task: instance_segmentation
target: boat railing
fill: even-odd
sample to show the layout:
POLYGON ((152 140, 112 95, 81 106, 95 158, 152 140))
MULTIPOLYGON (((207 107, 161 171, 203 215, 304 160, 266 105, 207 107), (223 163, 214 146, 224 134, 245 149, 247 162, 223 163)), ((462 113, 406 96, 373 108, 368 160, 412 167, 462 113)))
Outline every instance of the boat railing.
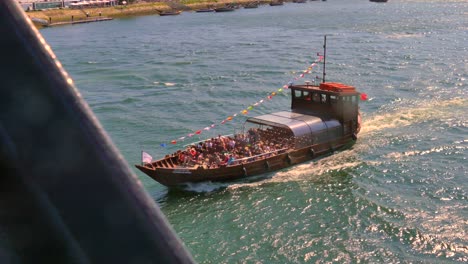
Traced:
POLYGON ((271 156, 269 155, 275 154, 275 155, 279 153, 287 150, 289 148, 284 148, 280 149, 264 153, 252 156, 239 159, 234 160, 233 163, 233 164, 227 166, 230 166, 239 164, 243 163, 243 161, 255 160, 255 159, 266 156, 271 156))
MULTIPOLYGON (((251 161, 259 159, 259 158, 268 157, 272 155, 276 155, 279 153, 284 152, 289 149, 287 148, 281 148, 283 149, 279 149, 272 151, 260 154, 234 160, 232 164, 219 164, 219 166, 232 166, 244 163, 244 161, 251 161)), ((166 160, 165 158, 165 160, 158 161, 155 165, 157 166, 155 167, 166 168, 177 168, 178 166, 179 165, 173 164, 171 164, 172 166, 165 164, 166 160)), ((196 169, 199 167, 208 168, 204 165, 198 164, 195 162, 191 164, 193 165, 185 165, 181 167, 188 168, 196 169)), ((154 168, 154 164, 145 164, 145 166, 150 167, 150 166, 154 168)), ((169 160, 170 160, 170 158, 166 159, 169 160)))
MULTIPOLYGON (((194 146, 199 144, 200 143, 206 142, 207 141, 212 139, 210 137, 209 139, 205 139, 189 143, 190 144, 183 145, 184 149, 185 148, 189 146, 194 146)), ((226 135, 221 135, 221 137, 232 137, 235 135, 233 134, 230 134, 226 135)), ((214 138, 218 138, 218 136, 217 136, 214 138)))

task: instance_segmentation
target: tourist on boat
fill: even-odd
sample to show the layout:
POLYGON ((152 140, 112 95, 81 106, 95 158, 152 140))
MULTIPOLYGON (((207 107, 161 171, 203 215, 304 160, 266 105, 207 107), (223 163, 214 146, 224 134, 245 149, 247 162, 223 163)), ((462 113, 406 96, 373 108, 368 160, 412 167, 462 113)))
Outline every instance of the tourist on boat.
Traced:
POLYGON ((198 150, 202 150, 204 147, 204 143, 203 142, 199 142, 196 147, 198 150))
POLYGON ((215 152, 220 153, 224 150, 222 143, 220 139, 216 139, 215 143, 215 147, 213 148, 215 152))
POLYGON ((215 153, 215 160, 218 165, 223 165, 224 163, 224 156, 220 153, 216 152, 218 153, 215 153))
POLYGON ((212 169, 218 168, 219 167, 217 162, 212 162, 209 168, 212 169))
MULTIPOLYGON (((253 155, 249 147, 247 145, 244 149, 244 157, 252 157, 253 155)), ((250 162, 254 160, 254 159, 251 158, 246 161, 250 162)))
POLYGON ((228 159, 227 161, 227 165, 234 165, 235 161, 235 157, 231 154, 230 154, 228 159))
POLYGON ((184 158, 183 164, 184 166, 188 166, 190 163, 192 161, 190 156, 189 153, 185 153, 184 158))
POLYGON ((234 139, 230 138, 229 139, 229 143, 228 141, 229 146, 229 150, 231 151, 235 149, 236 143, 236 141, 234 139))
POLYGON ((180 164, 184 163, 185 159, 185 152, 183 151, 178 151, 178 161, 180 164))
POLYGON ((177 157, 177 163, 184 166, 200 165, 204 168, 211 168, 229 165, 234 165, 240 162, 251 162, 255 160, 263 159, 285 152, 291 143, 292 138, 286 137, 287 134, 282 131, 275 130, 270 128, 265 129, 251 128, 244 134, 236 134, 232 137, 219 135, 216 137, 190 145, 183 151, 179 150, 171 156, 177 157))
POLYGON ((257 142, 259 140, 259 136, 257 128, 252 128, 248 130, 249 138, 249 142, 257 142))
POLYGON ((193 146, 190 150, 190 155, 191 155, 193 160, 195 160, 197 156, 197 152, 193 146))
POLYGON ((229 156, 228 155, 220 154, 220 161, 219 165, 222 166, 226 166, 229 160, 229 156))
POLYGON ((205 145, 207 150, 210 151, 211 151, 212 147, 213 147, 213 143, 212 140, 209 139, 207 140, 205 145))
POLYGON ((202 164, 204 161, 204 157, 203 152, 200 152, 198 155, 197 159, 197 163, 200 164, 202 164))

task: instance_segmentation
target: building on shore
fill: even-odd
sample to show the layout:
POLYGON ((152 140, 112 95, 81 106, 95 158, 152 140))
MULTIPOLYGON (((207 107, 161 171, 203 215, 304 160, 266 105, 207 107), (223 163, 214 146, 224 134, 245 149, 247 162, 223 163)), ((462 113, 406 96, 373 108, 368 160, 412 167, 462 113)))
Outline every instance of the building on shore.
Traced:
POLYGON ((90 8, 99 7, 114 6, 118 4, 118 0, 93 0, 89 1, 81 0, 18 0, 19 4, 22 6, 25 11, 40 10, 62 8, 90 8))
POLYGON ((116 0, 96 0, 92 1, 75 1, 69 5, 69 8, 88 8, 101 7, 114 6, 118 4, 118 1, 116 0))

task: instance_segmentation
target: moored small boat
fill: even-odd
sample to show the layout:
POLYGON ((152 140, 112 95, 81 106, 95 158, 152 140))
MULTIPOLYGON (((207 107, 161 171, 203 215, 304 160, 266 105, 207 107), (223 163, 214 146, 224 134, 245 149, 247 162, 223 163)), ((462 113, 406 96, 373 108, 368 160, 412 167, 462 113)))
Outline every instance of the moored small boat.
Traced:
POLYGON ((194 11, 200 13, 210 12, 214 12, 216 11, 212 8, 206 8, 204 9, 198 9, 194 11))
POLYGON ((280 1, 272 1, 268 4, 271 6, 279 6, 283 5, 283 1, 279 0, 280 1))
POLYGON ((159 11, 159 15, 162 16, 172 16, 181 14, 182 11, 159 11))
POLYGON ((235 10, 237 8, 233 7, 231 7, 225 6, 227 7, 222 7, 214 8, 214 11, 217 12, 230 12, 235 10))

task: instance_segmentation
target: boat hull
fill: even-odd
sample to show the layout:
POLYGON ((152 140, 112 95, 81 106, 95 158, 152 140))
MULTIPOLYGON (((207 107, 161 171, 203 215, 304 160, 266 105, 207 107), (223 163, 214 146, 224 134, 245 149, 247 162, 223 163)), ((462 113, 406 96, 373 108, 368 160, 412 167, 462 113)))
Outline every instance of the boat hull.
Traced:
POLYGON ((226 166, 213 169, 207 169, 200 166, 196 167, 182 167, 180 166, 172 168, 155 167, 136 165, 136 167, 151 178, 168 187, 184 185, 188 183, 194 183, 211 181, 212 182, 222 182, 239 180, 240 179, 259 175, 275 171, 327 155, 339 149, 344 148, 355 142, 352 136, 348 136, 339 140, 322 144, 295 150, 288 151, 258 160, 241 164, 237 164, 232 166, 226 166))
POLYGON ((231 12, 235 10, 235 8, 228 7, 225 7, 221 8, 215 8, 214 11, 217 12, 231 12))
POLYGON ((160 12, 159 15, 162 16, 169 16, 180 15, 181 13, 181 11, 169 11, 165 12, 160 12))
POLYGON ((210 8, 206 9, 199 9, 195 11, 199 13, 216 12, 215 11, 215 10, 210 8))

